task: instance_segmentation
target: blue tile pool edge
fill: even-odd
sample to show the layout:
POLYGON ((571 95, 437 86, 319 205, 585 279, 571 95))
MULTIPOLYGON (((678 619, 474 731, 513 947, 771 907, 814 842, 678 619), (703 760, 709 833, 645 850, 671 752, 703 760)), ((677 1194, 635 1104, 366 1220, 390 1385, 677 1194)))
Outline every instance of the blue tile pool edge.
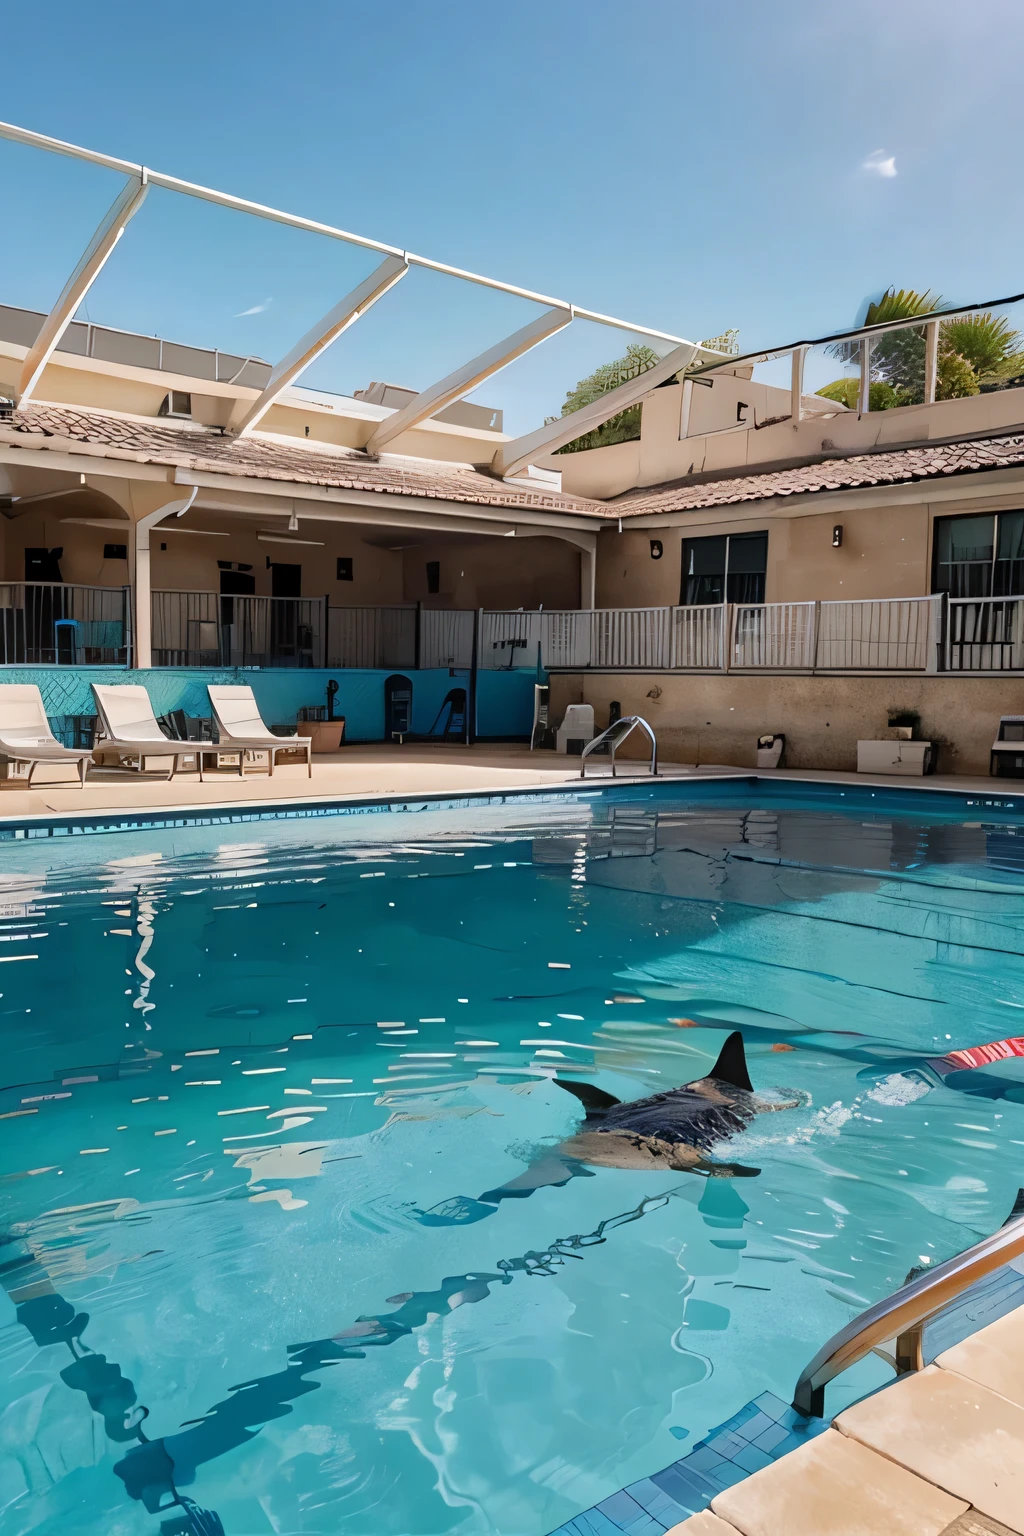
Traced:
POLYGON ((72 811, 43 816, 0 817, 0 842, 53 837, 205 827, 280 820, 318 820, 334 817, 499 806, 527 799, 544 803, 577 803, 614 796, 621 799, 654 798, 686 788, 698 792, 709 786, 755 787, 783 804, 798 799, 833 802, 837 797, 871 810, 870 801, 882 799, 895 809, 921 813, 936 795, 966 814, 987 811, 1024 817, 1024 790, 1015 794, 988 794, 950 786, 896 785, 879 781, 852 784, 847 780, 800 780, 733 771, 717 774, 650 780, 647 776, 492 789, 360 796, 319 800, 284 800, 132 811, 99 811, 82 816, 72 811))

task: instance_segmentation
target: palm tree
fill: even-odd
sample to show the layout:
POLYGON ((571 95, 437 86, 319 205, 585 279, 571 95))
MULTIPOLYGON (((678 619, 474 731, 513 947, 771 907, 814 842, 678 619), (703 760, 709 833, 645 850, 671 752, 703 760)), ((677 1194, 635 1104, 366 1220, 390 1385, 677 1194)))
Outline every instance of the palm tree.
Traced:
MULTIPOLYGON (((998 384, 1024 371, 1024 340, 1004 317, 985 312, 941 322, 935 398, 942 400, 977 394, 983 384, 998 384)), ((877 335, 871 342, 871 409, 882 409, 924 401, 925 331, 923 326, 906 328, 877 335), (887 387, 878 393, 878 405, 875 401, 877 383, 887 387)), ((945 306, 941 296, 929 290, 897 289, 893 286, 867 306, 863 325, 873 325, 935 313, 945 306)), ((860 341, 838 342, 827 350, 846 363, 860 359, 860 341)), ((849 380, 840 379, 818 391, 820 395, 846 403, 849 380)))

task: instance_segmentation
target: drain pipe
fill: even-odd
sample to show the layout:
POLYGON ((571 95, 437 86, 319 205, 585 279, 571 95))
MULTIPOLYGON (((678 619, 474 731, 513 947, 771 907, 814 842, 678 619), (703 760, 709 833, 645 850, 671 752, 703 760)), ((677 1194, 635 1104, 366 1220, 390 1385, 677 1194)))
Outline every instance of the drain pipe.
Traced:
POLYGON ((198 493, 198 485, 194 485, 187 496, 168 503, 138 520, 134 528, 134 631, 135 641, 133 663, 137 669, 149 669, 152 665, 152 600, 150 546, 150 531, 169 516, 182 516, 192 505, 198 493))

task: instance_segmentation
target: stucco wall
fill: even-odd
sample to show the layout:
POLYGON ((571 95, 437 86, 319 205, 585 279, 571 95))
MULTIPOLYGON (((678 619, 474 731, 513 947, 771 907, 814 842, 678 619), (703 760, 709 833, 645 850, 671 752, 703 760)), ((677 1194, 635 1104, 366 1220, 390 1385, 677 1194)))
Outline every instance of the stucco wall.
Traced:
MULTIPOLYGON (((940 744, 938 767, 944 773, 988 774, 990 749, 1001 714, 1024 713, 1024 678, 911 677, 652 674, 576 674, 551 677, 551 719, 559 723, 568 702, 591 702, 599 729, 607 725, 610 700, 618 700, 623 714, 641 714, 655 729, 661 754, 670 761, 754 767, 757 735, 769 732, 786 734, 786 765, 795 768, 855 770, 857 740, 886 737, 889 710, 917 711, 921 718, 920 736, 940 744)), ((645 756, 641 745, 627 755, 645 756)))
POLYGON ((830 511, 804 516, 766 516, 746 507, 725 509, 715 517, 699 513, 684 525, 603 530, 598 541, 597 606, 643 606, 679 603, 683 539, 762 530, 769 533, 766 584, 767 602, 921 596, 930 591, 930 532, 933 510, 925 503, 830 511), (660 561, 651 558, 651 539, 660 539, 664 552, 660 561), (843 529, 841 547, 832 547, 833 527, 839 522, 843 529))
POLYGON ((418 543, 403 552, 404 601, 423 601, 427 606, 463 609, 484 608, 577 608, 580 604, 580 549, 554 537, 486 538, 462 542, 450 536, 418 543), (440 591, 435 596, 427 593, 426 564, 432 560, 439 562, 440 591))

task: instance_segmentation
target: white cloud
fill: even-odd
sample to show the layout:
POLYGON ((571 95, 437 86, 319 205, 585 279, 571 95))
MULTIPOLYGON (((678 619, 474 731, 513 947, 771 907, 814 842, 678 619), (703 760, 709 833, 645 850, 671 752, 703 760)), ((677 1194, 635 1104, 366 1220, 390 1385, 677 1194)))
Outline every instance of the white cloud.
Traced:
POLYGON ((870 154, 862 164, 862 170, 874 173, 883 178, 895 178, 898 174, 894 156, 887 156, 883 149, 878 149, 870 154))
POLYGON ((234 318, 241 318, 256 315, 264 312, 272 302, 272 298, 268 298, 261 303, 246 309, 238 313, 234 318))

